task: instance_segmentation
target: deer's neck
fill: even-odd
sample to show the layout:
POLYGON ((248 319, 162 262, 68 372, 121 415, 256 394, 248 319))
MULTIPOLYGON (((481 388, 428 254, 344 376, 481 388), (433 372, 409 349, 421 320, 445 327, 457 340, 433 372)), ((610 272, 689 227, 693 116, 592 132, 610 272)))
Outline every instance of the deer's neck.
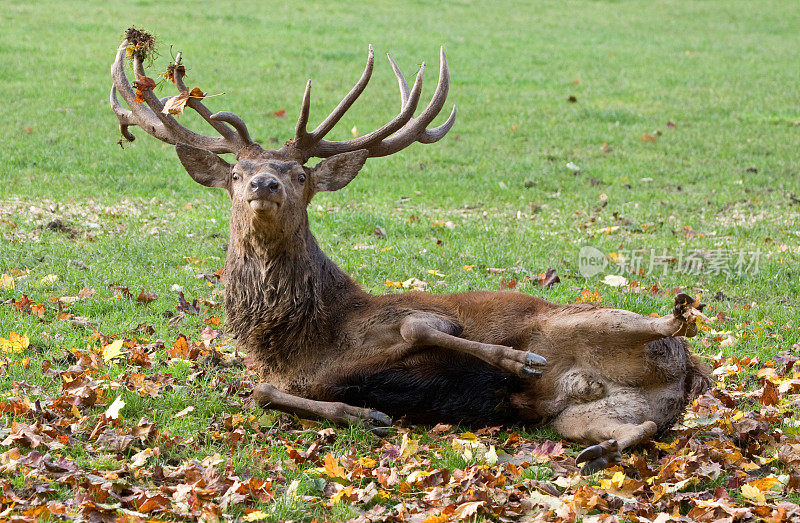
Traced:
POLYGON ((309 346, 327 342, 333 343, 338 329, 334 325, 343 312, 367 295, 355 282, 322 252, 310 231, 306 229, 288 243, 275 243, 231 240, 229 247, 225 273, 226 287, 226 308, 228 327, 239 343, 264 365, 273 368, 286 360, 285 354, 307 350, 309 346))

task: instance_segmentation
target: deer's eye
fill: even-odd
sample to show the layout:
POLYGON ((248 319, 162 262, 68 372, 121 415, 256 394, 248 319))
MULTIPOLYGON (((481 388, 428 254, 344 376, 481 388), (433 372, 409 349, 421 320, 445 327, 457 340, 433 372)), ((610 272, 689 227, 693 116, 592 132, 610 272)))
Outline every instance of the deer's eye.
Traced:
POLYGON ((232 177, 233 181, 237 181, 241 178, 239 174, 235 173, 234 173, 232 177))
POLYGON ((304 183, 306 179, 306 178, 305 174, 301 174, 298 176, 298 180, 300 183, 304 183))

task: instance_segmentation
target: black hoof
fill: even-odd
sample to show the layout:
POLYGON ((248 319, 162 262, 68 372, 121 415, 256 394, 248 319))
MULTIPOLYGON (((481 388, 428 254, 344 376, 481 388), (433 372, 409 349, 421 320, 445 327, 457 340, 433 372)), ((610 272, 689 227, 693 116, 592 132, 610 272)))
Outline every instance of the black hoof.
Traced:
POLYGON ((526 357, 526 361, 525 365, 542 366, 547 365, 547 360, 543 357, 537 354, 529 352, 526 357))
POLYGON ((381 437, 387 437, 390 432, 390 427, 379 427, 371 425, 367 425, 367 430, 376 436, 381 437))
POLYGON ((542 371, 528 367, 522 367, 521 372, 522 375, 526 377, 538 378, 542 375, 542 371))
POLYGON ((581 469, 581 473, 585 475, 590 475, 600 471, 608 467, 608 459, 605 457, 599 457, 585 464, 581 469))
POLYGON ((376 423, 376 425, 384 427, 388 427, 392 425, 392 418, 385 414, 379 411, 375 410, 370 410, 369 415, 370 419, 376 423))
POLYGON ((576 464, 578 464, 596 459, 603 455, 604 449, 599 445, 593 445, 588 447, 581 452, 579 454, 576 458, 576 464))
POLYGON ((592 474, 608 467, 610 463, 617 463, 621 461, 618 444, 615 440, 611 439, 595 445, 590 446, 583 450, 576 458, 576 464, 585 463, 582 469, 582 474, 592 474))

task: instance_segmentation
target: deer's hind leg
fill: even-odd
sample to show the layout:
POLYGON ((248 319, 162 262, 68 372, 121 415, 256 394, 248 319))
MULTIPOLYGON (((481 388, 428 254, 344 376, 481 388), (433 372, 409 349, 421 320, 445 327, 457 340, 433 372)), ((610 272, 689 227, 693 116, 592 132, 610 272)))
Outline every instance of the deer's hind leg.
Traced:
POLYGON ((340 402, 317 401, 286 393, 267 383, 260 383, 254 389, 251 397, 260 407, 272 409, 308 418, 323 418, 338 424, 357 423, 363 424, 372 432, 380 436, 385 436, 388 432, 386 428, 392 425, 392 419, 387 415, 379 411, 366 408, 357 407, 340 402))
POLYGON ((557 339, 580 340, 597 344, 610 343, 628 346, 635 344, 643 345, 649 342, 668 337, 683 336, 692 337, 697 333, 696 318, 701 312, 705 304, 700 304, 695 308, 693 298, 685 294, 680 294, 675 297, 672 315, 660 317, 651 317, 624 310, 598 307, 570 306, 564 308, 547 322, 545 330, 557 339))
POLYGON ((411 349, 428 346, 434 346, 452 350, 478 358, 493 366, 521 377, 539 377, 543 372, 538 368, 547 364, 546 359, 537 354, 502 345, 490 344, 461 338, 456 335, 461 328, 451 322, 433 314, 423 313, 415 313, 404 318, 400 326, 400 334, 411 349))
POLYGON ((582 469, 584 474, 590 474, 621 461, 621 450, 653 437, 657 431, 657 424, 638 413, 635 400, 631 403, 631 409, 627 414, 619 415, 606 399, 599 401, 570 406, 561 413, 550 425, 565 438, 591 444, 577 456, 576 463, 586 463, 582 469))

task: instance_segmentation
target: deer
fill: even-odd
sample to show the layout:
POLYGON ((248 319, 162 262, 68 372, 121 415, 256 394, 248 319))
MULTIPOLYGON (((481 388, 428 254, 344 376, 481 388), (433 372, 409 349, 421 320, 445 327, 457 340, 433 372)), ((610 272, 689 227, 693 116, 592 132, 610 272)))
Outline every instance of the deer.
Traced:
MULTIPOLYGON (((353 180, 368 159, 394 154, 417 142, 429 145, 442 139, 455 124, 456 106, 442 125, 428 128, 445 105, 450 79, 444 48, 440 50, 439 81, 429 103, 416 117, 426 64, 420 66, 411 89, 394 59, 387 54, 400 90, 400 110, 394 118, 375 131, 343 142, 324 139, 368 85, 375 60, 371 44, 362 77, 322 122, 309 132, 311 82, 307 82, 293 138, 277 149, 266 149, 252 140, 244 121, 231 111, 211 112, 199 97, 188 97, 187 106, 197 112, 220 136, 199 135, 179 123, 144 80, 149 34, 130 28, 119 47, 111 69, 110 103, 124 138, 133 141, 132 125, 173 146, 189 177, 203 186, 225 190, 231 199, 228 251, 224 269, 226 327, 240 348, 255 358, 262 373, 250 396, 257 405, 307 418, 322 418, 337 424, 359 423, 383 436, 397 416, 413 423, 451 422, 469 426, 501 423, 550 426, 567 439, 588 445, 575 459, 588 474, 620 461, 621 451, 671 429, 691 400, 710 387, 709 371, 691 351, 684 337, 695 336, 702 305, 686 294, 677 294, 670 314, 656 317, 584 303, 557 304, 517 291, 477 291, 444 295, 415 291, 381 295, 369 294, 322 251, 311 231, 307 207, 316 193, 340 190, 353 180), (126 79, 125 64, 129 53, 138 90, 126 79), (235 154, 234 165, 219 156, 225 153, 235 154), (322 159, 315 166, 306 165, 313 158, 322 159)), ((180 52, 171 67, 178 90, 187 94, 180 52)))

